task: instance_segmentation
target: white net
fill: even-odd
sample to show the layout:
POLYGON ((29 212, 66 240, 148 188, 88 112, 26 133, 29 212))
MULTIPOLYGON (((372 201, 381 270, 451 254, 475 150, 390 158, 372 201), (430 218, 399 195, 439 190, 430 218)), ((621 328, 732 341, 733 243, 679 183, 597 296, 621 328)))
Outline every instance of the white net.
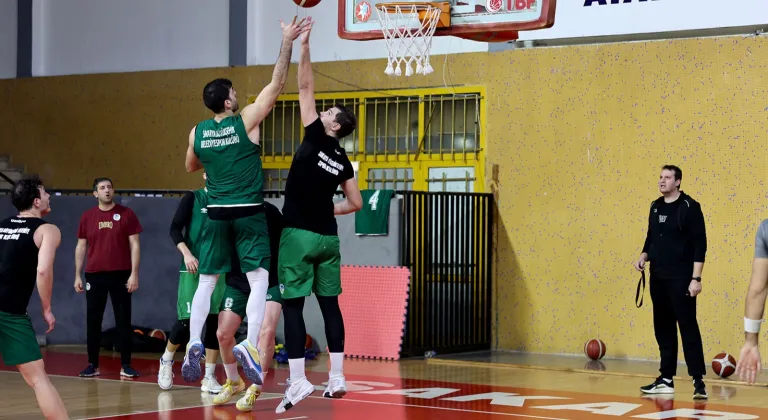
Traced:
POLYGON ((434 72, 429 60, 431 48, 431 41, 441 14, 440 8, 426 3, 378 3, 376 9, 389 54, 387 67, 384 72, 388 75, 402 76, 401 63, 405 69, 405 75, 410 76, 414 73, 413 64, 415 64, 415 73, 425 75, 434 72))

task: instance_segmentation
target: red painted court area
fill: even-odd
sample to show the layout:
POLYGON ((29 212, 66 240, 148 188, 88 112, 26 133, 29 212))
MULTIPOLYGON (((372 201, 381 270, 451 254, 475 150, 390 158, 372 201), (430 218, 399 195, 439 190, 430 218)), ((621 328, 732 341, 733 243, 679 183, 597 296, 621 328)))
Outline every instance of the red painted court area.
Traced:
MULTIPOLYGON (((341 400, 324 399, 320 390, 288 412, 279 415, 273 412, 279 401, 275 395, 263 395, 256 403, 252 412, 244 414, 235 408, 235 398, 226 406, 215 406, 199 403, 197 407, 179 407, 163 410, 147 411, 108 417, 122 419, 190 420, 195 419, 348 419, 380 420, 441 418, 446 419, 487 419, 494 418, 565 419, 573 420, 630 418, 649 419, 749 419, 768 418, 768 409, 701 402, 676 401, 665 397, 646 398, 559 391, 537 388, 496 386, 378 376, 347 375, 349 393, 341 400)), ((85 359, 85 355, 47 351, 45 357, 48 372, 53 375, 76 377, 85 359)), ((156 383, 157 364, 154 360, 135 359, 135 367, 143 374, 140 378, 121 381, 156 383)), ((287 368, 270 371, 264 387, 265 393, 283 394, 287 368)), ((117 359, 103 358, 101 378, 77 378, 78 387, 80 382, 119 379, 117 359)), ((129 392, 160 395, 162 391, 149 385, 136 383, 129 392)), ((308 372, 308 378, 314 385, 323 386, 328 373, 308 372)), ((567 374, 562 380, 584 381, 584 376, 567 374)), ((173 392, 198 394, 200 389, 190 387, 173 392)), ((180 374, 176 372, 175 385, 191 386, 182 380, 180 374)), ((178 371, 181 363, 176 363, 173 370, 178 371)), ((680 400, 688 399, 688 395, 679 395, 680 400)), ((710 394, 718 392, 710 386, 710 394)), ((2 370, 14 370, 3 366, 2 370)), ((219 372, 220 380, 224 372, 219 372)))

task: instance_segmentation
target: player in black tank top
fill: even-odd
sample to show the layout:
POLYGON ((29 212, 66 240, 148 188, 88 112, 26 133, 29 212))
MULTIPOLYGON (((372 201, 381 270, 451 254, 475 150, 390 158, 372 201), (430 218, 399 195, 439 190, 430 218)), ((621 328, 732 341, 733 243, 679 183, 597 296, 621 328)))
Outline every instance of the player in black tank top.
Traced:
POLYGON ((0 221, 0 355, 6 365, 16 366, 28 384, 32 384, 44 418, 68 418, 63 402, 47 376, 39 347, 27 309, 34 287, 38 287, 44 319, 48 325, 47 334, 54 329, 55 319, 51 311, 51 299, 55 253, 61 241, 61 232, 56 226, 40 219, 50 211, 49 196, 39 178, 33 176, 21 179, 14 185, 11 195, 12 203, 19 211, 18 215, 0 221))

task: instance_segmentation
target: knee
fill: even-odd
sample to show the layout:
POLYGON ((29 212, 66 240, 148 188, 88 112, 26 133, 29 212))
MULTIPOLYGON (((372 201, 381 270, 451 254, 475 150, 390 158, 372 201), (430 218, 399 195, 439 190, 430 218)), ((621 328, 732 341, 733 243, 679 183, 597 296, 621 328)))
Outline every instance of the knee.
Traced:
POLYGON ((19 371, 27 384, 32 388, 36 388, 42 384, 48 382, 48 379, 44 369, 43 360, 39 360, 18 366, 19 371))
POLYGON ((226 345, 232 343, 230 342, 234 342, 234 338, 233 334, 227 332, 227 331, 221 329, 217 329, 216 336, 218 341, 220 345, 226 345))

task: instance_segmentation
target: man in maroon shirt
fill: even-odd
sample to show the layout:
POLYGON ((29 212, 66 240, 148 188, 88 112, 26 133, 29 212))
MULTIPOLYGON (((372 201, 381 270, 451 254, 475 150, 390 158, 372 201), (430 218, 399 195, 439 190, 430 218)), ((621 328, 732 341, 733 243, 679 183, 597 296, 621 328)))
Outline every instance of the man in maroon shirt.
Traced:
POLYGON ((120 345, 122 368, 120 374, 126 377, 137 377, 138 373, 130 366, 132 345, 131 304, 131 295, 138 287, 139 258, 140 254, 139 238, 142 228, 135 214, 131 209, 113 202, 114 192, 111 180, 107 178, 97 178, 93 183, 94 195, 98 200, 98 206, 88 210, 81 216, 75 258, 75 290, 79 293, 86 291, 87 313, 87 347, 89 366, 79 374, 83 377, 100 376, 98 367, 102 323, 108 294, 111 298, 120 345), (87 249, 87 263, 85 267, 85 289, 81 276, 87 249))

